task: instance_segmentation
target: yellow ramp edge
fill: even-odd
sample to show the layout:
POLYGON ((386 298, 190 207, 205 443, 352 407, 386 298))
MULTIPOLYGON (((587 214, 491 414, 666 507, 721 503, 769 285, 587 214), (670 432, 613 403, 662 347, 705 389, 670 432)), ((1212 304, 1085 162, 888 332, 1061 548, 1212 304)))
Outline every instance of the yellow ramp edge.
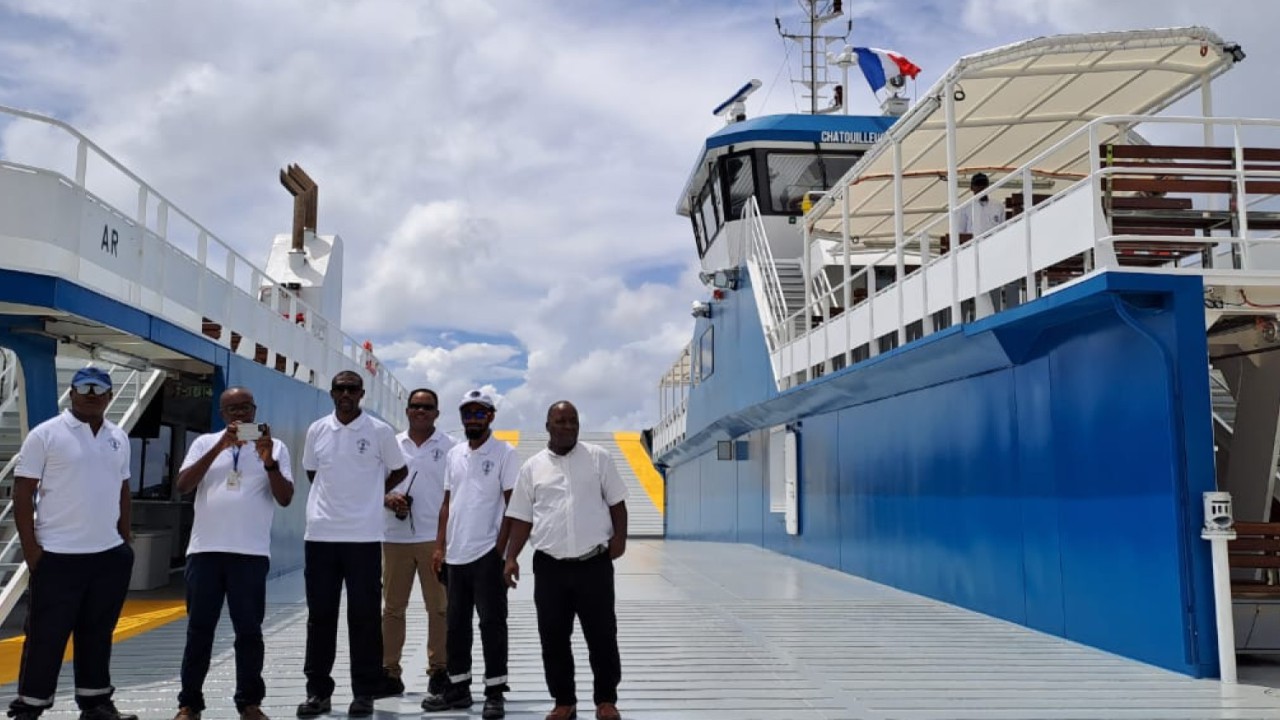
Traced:
POLYGON ((619 431, 614 433, 615 441, 652 503, 661 513, 665 513, 663 479, 653 465, 641 441, 640 432, 619 431))
POLYGON ((500 440, 506 441, 514 447, 518 447, 520 439, 520 432, 517 430, 493 430, 493 436, 500 440))
MULTIPOLYGON (((167 600, 127 600, 113 634, 113 642, 119 642, 156 628, 185 616, 185 601, 181 599, 169 599, 167 600)), ((24 635, 20 635, 0 641, 0 684, 10 684, 18 679, 24 635)), ((65 663, 73 658, 73 643, 69 641, 63 659, 65 663)))

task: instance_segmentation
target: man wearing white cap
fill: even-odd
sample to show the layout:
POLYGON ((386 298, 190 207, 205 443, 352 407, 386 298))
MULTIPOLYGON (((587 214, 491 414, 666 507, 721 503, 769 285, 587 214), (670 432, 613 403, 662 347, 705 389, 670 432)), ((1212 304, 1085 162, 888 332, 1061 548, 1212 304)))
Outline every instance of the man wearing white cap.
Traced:
POLYGON ((467 442, 457 444, 448 452, 444 483, 445 493, 440 513, 433 565, 437 572, 445 566, 448 592, 447 631, 447 665, 449 684, 442 695, 428 697, 421 706, 430 713, 471 707, 472 608, 479 616, 485 666, 485 702, 481 716, 487 720, 505 717, 508 651, 506 587, 502 573, 508 526, 504 516, 519 469, 516 451, 511 445, 493 437, 490 428, 495 415, 495 404, 490 394, 479 389, 466 392, 459 406, 467 442))
POLYGON ((137 720, 137 716, 122 714, 113 706, 110 667, 112 636, 127 594, 134 557, 130 544, 130 444, 126 434, 103 416, 113 394, 110 374, 93 366, 76 371, 69 392, 70 409, 34 427, 22 444, 16 468, 13 500, 15 521, 26 564, 30 570, 30 600, 16 697, 7 713, 18 720, 33 720, 53 704, 67 639, 74 636, 75 699, 82 720, 137 720), (40 513, 34 514, 38 495, 40 513))

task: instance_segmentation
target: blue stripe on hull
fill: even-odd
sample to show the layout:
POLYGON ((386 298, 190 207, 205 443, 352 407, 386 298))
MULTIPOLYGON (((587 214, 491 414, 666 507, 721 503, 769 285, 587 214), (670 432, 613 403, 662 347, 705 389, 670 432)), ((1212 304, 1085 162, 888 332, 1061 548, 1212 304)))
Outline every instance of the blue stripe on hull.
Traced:
MULTIPOLYGON (((717 347, 717 371, 690 394, 688 443, 665 457, 668 537, 749 542, 1193 676, 1217 675, 1208 543, 1199 539, 1201 493, 1215 488, 1201 282, 1196 278, 1108 274, 1015 310, 947 331, 785 393, 760 391, 726 370, 730 367, 753 377, 768 359, 720 360, 763 341, 717 347), (761 428, 799 420, 801 535, 786 535, 782 515, 770 513, 761 428), (717 461, 713 441, 727 435, 751 438, 747 461, 717 461), (726 409, 721 415, 698 415, 707 407, 726 409), (760 397, 742 399, 743 387, 760 397)), ((760 327, 749 292, 737 292, 717 307, 717 336, 739 338, 760 327)))

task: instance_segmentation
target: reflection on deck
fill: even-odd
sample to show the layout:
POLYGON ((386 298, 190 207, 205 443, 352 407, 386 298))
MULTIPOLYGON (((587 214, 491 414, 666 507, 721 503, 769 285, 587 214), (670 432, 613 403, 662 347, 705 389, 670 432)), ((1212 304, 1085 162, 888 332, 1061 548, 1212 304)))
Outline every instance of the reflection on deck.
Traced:
MULTIPOLYGON (((918 718, 1280 718, 1280 699, 1264 686, 1247 684, 1280 674, 1261 666, 1242 667, 1242 686, 1191 679, 753 547, 634 539, 618 571, 620 635, 624 674, 619 706, 630 720, 918 718)), ((117 644, 114 666, 118 705, 145 718, 169 718, 174 712, 186 622, 175 622, 117 644)), ((272 581, 267 618, 267 713, 276 718, 292 717, 305 692, 302 668, 306 617, 300 572, 272 581)), ((511 602, 511 687, 507 717, 519 720, 542 718, 550 706, 543 683, 532 600, 532 575, 527 575, 511 602)), ((405 698, 379 701, 377 717, 417 716, 427 678, 411 669, 425 666, 425 615, 410 612, 405 698)), ((225 617, 205 693, 210 703, 206 718, 231 718, 234 670, 229 623, 225 617)), ((65 667, 53 718, 74 718, 70 666, 65 667)), ((350 700, 346 653, 340 650, 335 675, 339 685, 334 717, 350 700)), ((585 649, 578 636, 579 697, 591 696, 585 649)), ((471 712, 441 713, 430 717, 478 717, 478 706, 471 712)))

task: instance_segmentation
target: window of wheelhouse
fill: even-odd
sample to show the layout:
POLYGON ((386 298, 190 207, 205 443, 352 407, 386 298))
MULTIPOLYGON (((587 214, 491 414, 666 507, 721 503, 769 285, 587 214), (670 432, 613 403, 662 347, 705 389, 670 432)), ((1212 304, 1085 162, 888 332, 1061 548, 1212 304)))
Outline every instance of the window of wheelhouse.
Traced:
POLYGON ((806 192, 827 190, 854 165, 861 156, 862 152, 832 154, 828 153, 803 153, 774 151, 767 154, 766 163, 768 172, 769 208, 774 214, 797 215, 802 212, 802 201, 806 192))
POLYGON ((717 166, 712 166, 709 178, 703 186, 692 205, 690 214, 700 258, 705 255, 726 220, 719 175, 717 166))
POLYGON ((756 192, 755 180, 753 168, 754 164, 751 155, 742 153, 726 156, 720 160, 720 166, 727 196, 727 219, 732 220, 737 220, 741 218, 742 211, 746 203, 756 192))

